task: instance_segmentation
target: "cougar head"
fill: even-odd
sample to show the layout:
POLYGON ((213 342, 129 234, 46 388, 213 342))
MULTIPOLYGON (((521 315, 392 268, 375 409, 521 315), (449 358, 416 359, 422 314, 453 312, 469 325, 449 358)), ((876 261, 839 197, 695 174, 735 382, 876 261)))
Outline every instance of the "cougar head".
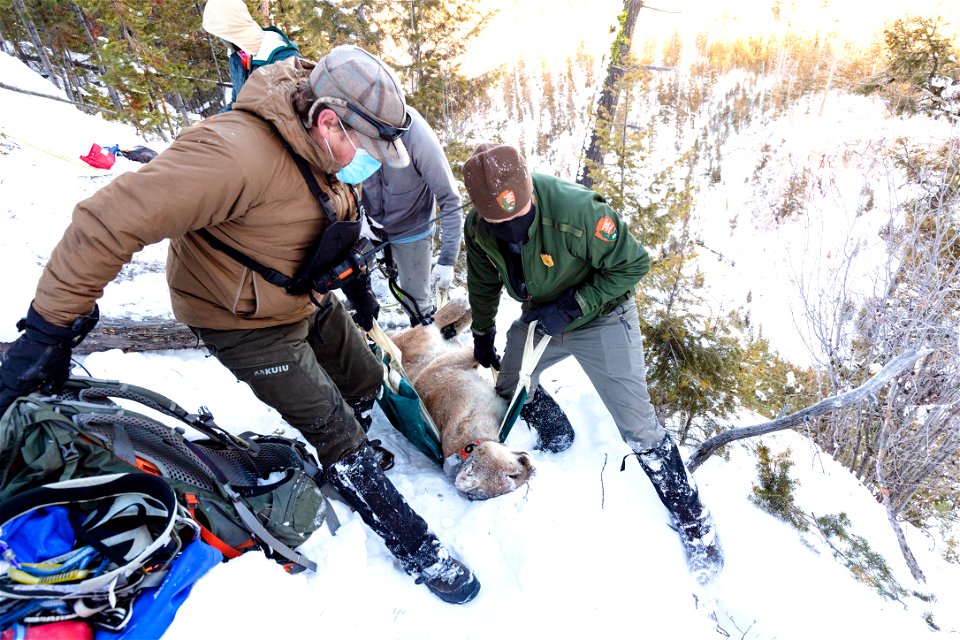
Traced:
POLYGON ((468 498, 472 500, 484 500, 509 493, 528 481, 536 472, 530 456, 527 452, 512 451, 500 443, 492 441, 485 441, 476 445, 457 471, 454 482, 457 489, 468 498))

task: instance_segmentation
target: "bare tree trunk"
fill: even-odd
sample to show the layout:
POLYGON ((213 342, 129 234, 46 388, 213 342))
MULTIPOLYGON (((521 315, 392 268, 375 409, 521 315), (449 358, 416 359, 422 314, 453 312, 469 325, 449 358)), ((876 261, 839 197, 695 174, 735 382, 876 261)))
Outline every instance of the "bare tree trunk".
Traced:
POLYGON ((410 11, 409 15, 410 21, 409 30, 410 36, 408 52, 412 60, 411 68, 412 72, 410 76, 411 84, 410 93, 415 93, 419 88, 422 78, 422 45, 418 29, 417 16, 417 4, 416 0, 410 0, 410 11))
POLYGON ((881 493, 889 522, 895 533, 902 554, 906 563, 909 568, 914 579, 920 582, 926 583, 926 579, 906 541, 903 531, 898 520, 892 503, 887 492, 884 489, 881 493))
POLYGON ((758 436, 799 425, 813 418, 862 401, 875 395, 878 390, 898 375, 906 370, 918 360, 932 353, 933 349, 923 349, 903 354, 890 361, 876 374, 859 387, 848 392, 827 398, 810 407, 783 417, 757 425, 729 430, 703 442, 688 459, 687 464, 688 469, 693 472, 717 450, 721 447, 736 440, 758 436))
MULTIPOLYGON (((74 94, 71 78, 70 62, 68 57, 68 53, 64 50, 60 50, 59 57, 62 61, 61 72, 63 74, 58 76, 59 84, 65 93, 68 99, 74 102, 82 102, 74 94)), ((47 25, 41 21, 40 26, 45 41, 50 43, 50 48, 53 53, 57 53, 56 41, 51 35, 47 25)))
POLYGON ((883 456, 878 456, 876 467, 876 477, 880 490, 880 495, 887 514, 888 521, 895 534, 903 557, 915 580, 925 583, 926 579, 906 541, 905 536, 898 520, 896 511, 890 497, 884 477, 882 460, 883 456))
POLYGON ((45 47, 41 41, 37 30, 25 7, 23 0, 12 0, 13 7, 27 32, 37 52, 37 54, 50 81, 54 83, 58 88, 62 88, 60 80, 54 72, 52 64, 47 54, 45 47))
POLYGON ((686 440, 689 434, 690 428, 692 424, 694 416, 694 412, 690 410, 687 414, 687 418, 684 422, 683 426, 680 430, 678 434, 678 444, 682 446, 686 440))
POLYGON ((73 69, 73 65, 70 60, 69 55, 65 50, 62 53, 64 77, 64 90, 68 98, 78 104, 83 104, 82 94, 73 90, 80 87, 73 69))
POLYGON ((108 109, 102 108, 87 104, 81 105, 67 99, 22 89, 8 85, 4 83, 0 82, 0 89, 3 89, 18 92, 24 94, 66 103, 74 105, 83 109, 95 110, 116 115, 120 115, 115 112, 108 109))
POLYGON ((616 112, 619 92, 619 84, 625 70, 623 65, 631 50, 633 31, 639 11, 643 6, 643 0, 624 0, 625 17, 617 34, 603 87, 594 118, 595 125, 583 161, 580 166, 577 182, 590 189, 594 183, 588 167, 592 163, 597 166, 602 164, 602 152, 600 148, 601 130, 604 122, 609 122, 613 120, 616 112))
POLYGON ((190 114, 187 108, 184 100, 179 90, 174 90, 172 93, 171 98, 180 115, 182 128, 190 127, 190 114))
MULTIPOLYGON (((102 79, 106 75, 106 71, 99 45, 97 41, 90 30, 86 16, 80 7, 75 3, 71 3, 73 10, 77 17, 78 23, 82 26, 88 45, 95 54, 98 62, 97 69, 102 79)), ((111 84, 104 82, 106 88, 111 101, 117 113, 123 112, 123 105, 115 89, 111 84)))
MULTIPOLYGON (((232 88, 232 84, 225 83, 222 73, 220 65, 218 61, 217 47, 220 40, 208 33, 204 32, 210 54, 212 63, 217 75, 217 84, 222 87, 226 84, 232 88)), ((221 107, 225 107, 228 100, 223 92, 221 92, 221 107)), ((195 1, 195 5, 198 15, 202 15, 202 9, 199 3, 195 1)))
POLYGON ((273 24, 270 18, 271 10, 271 0, 261 0, 259 3, 257 8, 258 12, 267 24, 273 24))

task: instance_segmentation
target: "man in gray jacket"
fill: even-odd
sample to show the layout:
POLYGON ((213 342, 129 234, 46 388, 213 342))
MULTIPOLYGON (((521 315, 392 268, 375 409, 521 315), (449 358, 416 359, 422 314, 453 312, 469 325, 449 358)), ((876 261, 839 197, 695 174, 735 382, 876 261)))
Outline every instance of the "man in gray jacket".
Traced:
POLYGON ((448 289, 452 282, 455 263, 459 254, 462 234, 461 200, 455 184, 453 174, 438 137, 430 126, 416 110, 408 106, 412 124, 400 138, 410 155, 410 165, 400 169, 385 165, 363 183, 362 202, 370 219, 382 228, 391 244, 391 251, 398 270, 398 286, 411 297, 403 301, 413 325, 431 316, 435 308, 431 301, 431 285, 435 284, 441 289, 448 289), (441 250, 436 264, 431 271, 433 235, 435 230, 434 211, 440 206, 441 250))

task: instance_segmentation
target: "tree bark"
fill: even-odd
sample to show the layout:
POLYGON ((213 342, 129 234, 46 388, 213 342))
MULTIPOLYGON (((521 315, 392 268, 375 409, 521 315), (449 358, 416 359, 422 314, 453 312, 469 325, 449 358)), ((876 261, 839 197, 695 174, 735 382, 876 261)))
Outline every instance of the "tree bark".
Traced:
POLYGON ((878 483, 880 486, 880 495, 887 514, 888 522, 894 531, 903 557, 914 579, 925 584, 926 579, 916 559, 908 545, 903 531, 897 518, 897 515, 883 476, 881 462, 879 458, 876 466, 878 483))
POLYGON ((31 91, 8 85, 0 81, 0 89, 10 90, 24 94, 62 102, 73 105, 81 109, 90 109, 118 115, 117 112, 107 109, 88 104, 80 104, 60 97, 31 91))
POLYGON ((639 11, 643 6, 643 0, 625 0, 625 17, 617 34, 603 87, 594 118, 594 129, 582 163, 578 172, 577 182, 587 188, 592 188, 594 180, 590 174, 589 165, 593 162, 595 166, 602 164, 602 151, 600 147, 601 134, 600 129, 604 122, 611 122, 615 116, 619 94, 619 84, 625 70, 623 65, 631 50, 633 32, 639 11))
MULTIPOLYGON (((79 23, 83 29, 88 45, 95 54, 98 62, 97 68, 102 79, 106 74, 106 69, 100 49, 99 44, 90 30, 86 16, 82 9, 74 2, 71 5, 79 23)), ((115 89, 111 83, 103 82, 106 88, 112 104, 119 115, 123 110, 123 106, 115 89)))
POLYGON ((705 441, 694 451, 687 461, 688 468, 692 473, 717 450, 721 447, 736 440, 753 437, 796 426, 811 419, 838 409, 858 403, 874 395, 883 386, 910 367, 918 360, 933 352, 932 348, 908 352, 901 355, 887 363, 880 371, 856 389, 824 399, 812 406, 780 418, 756 425, 729 430, 705 441))
POLYGON ((78 91, 74 91, 75 88, 79 90, 79 82, 76 77, 69 55, 65 50, 62 53, 63 67, 63 87, 68 99, 78 104, 83 104, 82 94, 78 91))
POLYGON ((171 102, 172 102, 179 112, 181 120, 181 128, 185 128, 190 126, 190 115, 185 102, 179 90, 173 89, 170 95, 171 102))
POLYGON ((48 56, 44 46, 40 39, 39 34, 25 7, 23 0, 12 0, 13 7, 19 17, 31 40, 37 52, 49 80, 55 84, 58 88, 62 88, 60 80, 54 72, 52 64, 48 56))
MULTIPOLYGON (((150 318, 135 321, 130 319, 102 318, 95 329, 72 351, 76 354, 85 354, 113 349, 120 349, 126 352, 138 352, 156 350, 199 348, 200 342, 187 326, 168 318, 150 318)), ((0 353, 5 353, 12 343, 0 343, 0 353)))

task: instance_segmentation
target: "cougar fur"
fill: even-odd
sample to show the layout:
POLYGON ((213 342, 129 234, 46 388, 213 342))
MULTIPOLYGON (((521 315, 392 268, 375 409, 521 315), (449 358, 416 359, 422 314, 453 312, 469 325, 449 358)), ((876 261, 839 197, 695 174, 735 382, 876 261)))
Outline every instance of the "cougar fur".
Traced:
POLYGON ((530 454, 523 451, 513 451, 499 442, 499 426, 507 408, 507 401, 497 395, 492 384, 479 375, 471 347, 463 347, 455 339, 445 340, 440 332, 440 327, 453 326, 457 335, 471 323, 471 312, 466 299, 456 299, 449 302, 435 314, 433 324, 414 327, 393 335, 392 339, 401 352, 403 368, 440 432, 442 453, 457 490, 472 500, 488 499, 511 492, 528 481, 536 473, 530 454))

